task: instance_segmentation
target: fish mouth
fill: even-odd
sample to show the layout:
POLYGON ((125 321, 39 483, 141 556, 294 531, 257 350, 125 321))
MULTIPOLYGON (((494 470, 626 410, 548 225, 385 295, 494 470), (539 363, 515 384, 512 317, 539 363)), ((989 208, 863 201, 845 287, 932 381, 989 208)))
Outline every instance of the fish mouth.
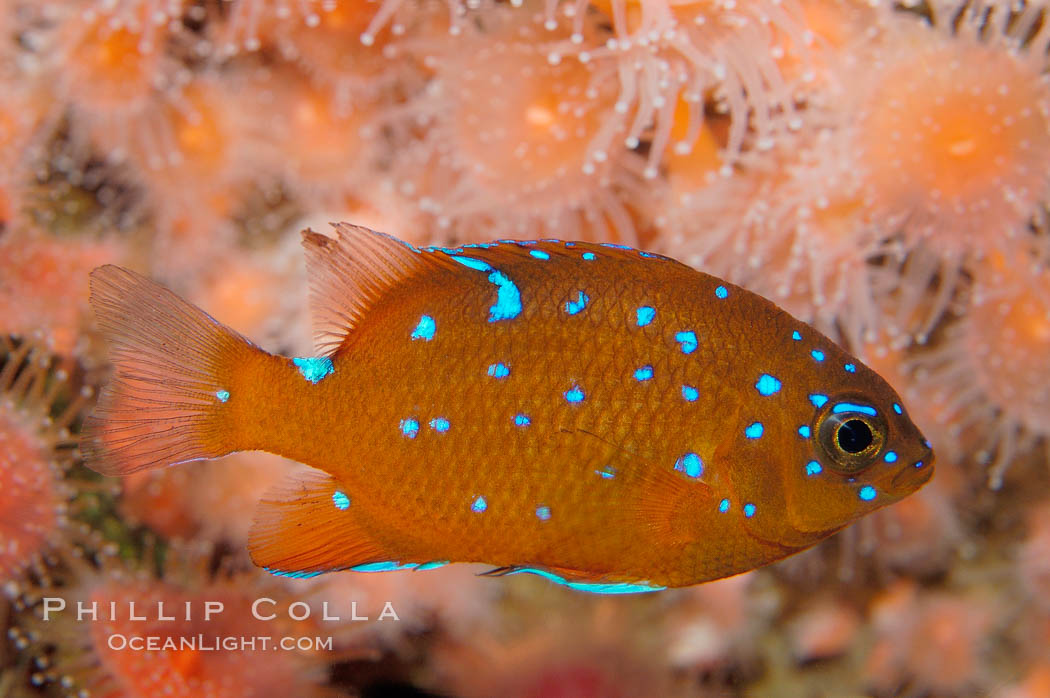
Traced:
POLYGON ((906 467, 900 469, 894 476, 890 484, 893 491, 901 496, 907 495, 923 486, 932 478, 934 472, 933 453, 928 451, 923 457, 914 461, 906 467))

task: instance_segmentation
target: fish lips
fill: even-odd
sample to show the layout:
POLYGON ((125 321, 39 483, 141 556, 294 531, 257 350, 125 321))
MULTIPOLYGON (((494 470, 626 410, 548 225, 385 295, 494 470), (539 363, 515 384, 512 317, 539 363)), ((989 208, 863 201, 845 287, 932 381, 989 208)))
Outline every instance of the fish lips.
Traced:
POLYGON ((890 482, 890 491, 897 496, 906 496, 926 484, 932 477, 934 472, 933 455, 932 451, 927 451, 922 457, 913 460, 906 466, 899 469, 890 482))

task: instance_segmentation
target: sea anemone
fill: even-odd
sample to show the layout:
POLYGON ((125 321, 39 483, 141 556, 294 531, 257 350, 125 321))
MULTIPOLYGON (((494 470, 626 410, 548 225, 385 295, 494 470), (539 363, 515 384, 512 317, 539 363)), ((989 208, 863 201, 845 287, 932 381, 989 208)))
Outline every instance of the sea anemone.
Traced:
POLYGON ((621 697, 640 695, 674 696, 683 692, 660 667, 663 659, 657 646, 647 640, 646 633, 634 632, 637 610, 605 599, 567 608, 562 616, 531 617, 511 638, 490 633, 476 633, 469 645, 450 638, 436 647, 430 670, 432 684, 442 692, 448 691, 464 697, 499 695, 516 698, 538 698, 542 696, 621 697))
POLYGON ((83 332, 87 327, 87 275, 94 266, 120 258, 121 246, 115 243, 59 238, 31 228, 16 228, 0 236, 0 334, 28 335, 39 331, 46 336, 52 350, 61 354, 72 354, 82 343, 83 332))
POLYGON ((243 92, 238 119, 252 142, 258 145, 249 156, 263 171, 273 172, 285 182, 300 205, 310 210, 337 208, 344 197, 362 187, 381 155, 385 155, 384 140, 375 122, 384 101, 376 94, 382 90, 371 89, 351 99, 339 97, 331 87, 322 84, 300 70, 286 65, 277 65, 246 70, 236 78, 241 84, 238 91, 243 92))
MULTIPOLYGON (((534 16, 522 11, 495 9, 477 17, 479 28, 465 29, 461 38, 424 44, 426 61, 435 66, 435 76, 423 95, 408 106, 426 130, 420 140, 398 156, 394 172, 399 190, 415 198, 419 209, 433 217, 439 229, 455 231, 461 239, 501 237, 552 237, 636 241, 636 225, 630 203, 645 198, 641 191, 637 156, 619 144, 607 147, 623 126, 614 112, 615 90, 594 65, 560 51, 570 40, 565 30, 545 31, 534 16)), ((588 24, 589 34, 599 30, 588 24)))
POLYGON ((181 14, 180 1, 161 8, 158 3, 126 2, 122 3, 67 3, 58 6, 53 27, 38 33, 43 74, 60 100, 59 106, 72 109, 70 121, 78 138, 82 133, 91 145, 105 153, 110 160, 120 160, 128 155, 136 125, 160 92, 175 88, 179 80, 178 64, 168 51, 172 17, 181 14))
POLYGON ((56 362, 37 340, 12 340, 4 336, 0 341, 0 532, 3 542, 0 546, 0 585, 17 580, 25 570, 38 564, 43 553, 63 545, 63 533, 68 527, 66 516, 72 494, 64 479, 65 470, 71 465, 70 450, 72 445, 68 428, 72 422, 80 417, 91 391, 71 395, 67 371, 56 367, 56 362))
POLYGON ((855 150, 856 167, 863 185, 865 213, 889 232, 900 232, 904 252, 916 252, 928 261, 911 261, 899 268, 900 284, 924 290, 936 281, 941 291, 917 333, 923 338, 946 309, 966 264, 983 256, 1027 244, 1029 223, 1050 191, 1050 178, 1044 164, 1050 160, 1050 83, 1046 71, 1046 58, 1037 41, 1016 34, 1010 24, 991 22, 986 14, 966 12, 954 23, 944 18, 935 28, 920 26, 917 19, 898 16, 870 62, 859 66, 844 82, 845 115, 855 150))
POLYGON ((1045 381, 1033 380, 1032 376, 1045 374, 1050 353, 1050 272, 1044 264, 1032 260, 1028 255, 992 256, 979 269, 971 299, 962 317, 947 327, 934 348, 916 355, 913 362, 917 377, 932 400, 946 404, 940 419, 952 421, 955 435, 976 426, 978 436, 966 439, 975 448, 978 460, 989 464, 988 476, 991 487, 999 488, 1005 469, 1018 454, 1027 452, 1050 435, 1050 388, 1045 381))
MULTIPOLYGON (((805 28, 802 15, 795 2, 727 2, 718 0, 684 3, 662 0, 606 0, 596 3, 612 24, 616 35, 602 46, 589 41, 580 29, 588 15, 582 2, 567 5, 573 8, 575 53, 590 60, 616 59, 621 86, 615 110, 632 116, 625 141, 634 148, 644 136, 652 141, 644 175, 654 179, 666 147, 670 143, 674 112, 680 99, 687 103, 691 122, 685 138, 671 145, 679 151, 688 151, 699 130, 708 101, 731 118, 725 150, 726 159, 733 162, 748 145, 767 148, 776 137, 798 126, 793 89, 782 75, 775 56, 783 54, 784 46, 777 47, 778 41, 788 42, 802 55, 813 39, 805 28)), ((548 27, 556 24, 557 14, 548 8, 548 27)))
POLYGON ((920 691, 929 691, 939 695, 987 690, 989 634, 996 617, 994 604, 974 593, 920 593, 912 582, 903 581, 891 587, 875 602, 872 611, 876 639, 864 671, 871 685, 879 691, 895 692, 906 685, 920 691))

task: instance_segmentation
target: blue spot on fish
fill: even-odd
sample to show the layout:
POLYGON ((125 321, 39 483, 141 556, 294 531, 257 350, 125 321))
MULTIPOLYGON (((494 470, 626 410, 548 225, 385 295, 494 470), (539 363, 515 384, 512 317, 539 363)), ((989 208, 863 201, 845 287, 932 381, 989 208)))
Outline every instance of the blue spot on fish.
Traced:
POLYGON ((523 414, 517 414, 514 418, 514 425, 521 427, 529 426, 531 422, 530 418, 523 414))
POLYGON ((899 415, 900 415, 904 412, 903 411, 901 407, 898 403, 893 403, 892 407, 895 413, 899 415))
POLYGON ((497 286, 497 303, 490 308, 489 322, 495 322, 500 320, 511 319, 518 316, 522 309, 520 293, 516 285, 499 270, 492 272, 488 277, 489 281, 497 286))
POLYGON ((409 438, 415 438, 419 429, 419 424, 417 420, 413 418, 400 420, 400 428, 403 434, 409 438))
POLYGON ((796 341, 801 341, 802 337, 800 333, 797 330, 792 332, 792 339, 796 341))
POLYGON ((875 488, 869 485, 866 485, 861 488, 859 492, 859 496, 861 500, 867 501, 871 501, 875 499, 877 495, 877 492, 875 488))
POLYGON ((756 506, 752 503, 746 503, 743 508, 744 513, 745 517, 749 518, 753 517, 756 511, 756 506))
POLYGON ((331 359, 327 357, 297 357, 293 359, 293 364, 298 367, 299 371, 304 378, 314 385, 334 371, 333 365, 331 359))
POLYGON ((728 295, 728 291, 725 286, 720 285, 716 288, 715 293, 716 297, 720 299, 725 299, 728 295))
POLYGON ((820 362, 824 361, 825 357, 824 353, 821 350, 815 349, 810 352, 812 356, 816 361, 820 362))
POLYGON ((681 331, 675 334, 676 341, 680 344, 681 351, 685 354, 689 354, 696 350, 698 342, 695 332, 691 331, 681 331))
POLYGON ((585 252, 582 256, 583 259, 589 261, 594 260, 597 256, 593 253, 589 252, 585 252))
POLYGON ((782 386, 781 381, 769 374, 762 374, 756 383, 755 386, 761 395, 765 396, 769 396, 778 392, 782 386))
POLYGON ((872 416, 876 416, 877 413, 875 409, 869 406, 843 402, 845 403, 838 403, 833 407, 832 412, 836 414, 844 412, 858 412, 872 416))
POLYGON ((413 340, 421 339, 428 341, 432 339, 434 335, 436 327, 434 319, 431 316, 423 314, 416 327, 410 335, 413 340))
POLYGON ((549 507, 550 506, 542 505, 536 508, 536 516, 542 521, 548 521, 551 517, 551 511, 549 507))
POLYGON ((479 271, 492 271, 492 267, 484 261, 468 257, 454 256, 451 257, 457 262, 469 268, 479 271))
POLYGON ((807 425, 803 425, 798 428, 799 435, 803 438, 810 438, 811 434, 811 428, 807 425))
POLYGON ((450 427, 450 423, 448 419, 441 417, 430 420, 429 425, 436 431, 442 433, 447 432, 450 427))
POLYGON ((724 497, 721 501, 718 508, 719 512, 724 513, 728 512, 730 508, 730 500, 724 497))
POLYGON ((615 469, 611 466, 607 465, 600 470, 595 470, 595 473, 604 479, 611 479, 615 477, 615 469))
POLYGON ((565 305, 565 310, 568 314, 573 315, 580 313, 587 305, 589 301, 589 297, 582 291, 578 291, 576 301, 568 301, 565 305))
POLYGON ((847 372, 851 373, 855 373, 856 372, 856 368, 855 364, 851 363, 844 364, 844 368, 847 372))
POLYGON ((574 386, 564 394, 566 400, 571 403, 577 403, 582 402, 585 396, 583 391, 578 386, 574 386))
POLYGON ((215 393, 217 398, 220 402, 225 403, 229 400, 230 396, 229 392, 225 390, 220 390, 215 393))
POLYGON ((703 464, 701 458, 695 453, 689 452, 678 458, 674 467, 676 471, 684 473, 687 477, 694 478, 698 478, 702 476, 703 472, 703 464))
POLYGON ((820 464, 814 460, 810 460, 806 465, 805 471, 807 476, 812 476, 818 474, 822 472, 822 468, 820 464))
POLYGON ((653 320, 656 313, 655 309, 649 306, 641 306, 636 310, 637 322, 638 327, 644 327, 650 324, 653 320))
POLYGON ((887 451, 884 457, 885 462, 890 463, 895 463, 898 459, 898 455, 893 451, 887 451))
POLYGON ((647 365, 634 370, 634 376, 637 381, 647 381, 653 377, 653 368, 651 365, 647 365))
POLYGON ((759 439, 763 434, 764 428, 761 422, 754 422, 745 429, 745 436, 750 439, 759 439))
POLYGON ((811 394, 808 396, 810 401, 815 407, 819 408, 823 406, 828 400, 828 396, 821 394, 811 394))
POLYGON ((663 590, 667 587, 650 585, 643 583, 608 583, 586 582, 571 582, 560 576, 546 570, 535 568, 520 568, 512 571, 507 574, 533 574, 544 578, 557 584, 579 591, 598 594, 616 594, 643 593, 663 590))
POLYGON ((623 250, 631 250, 634 249, 626 245, 611 243, 604 242, 599 244, 604 247, 623 250))
POLYGON ((336 508, 340 510, 345 510, 349 508, 351 502, 348 496, 341 491, 335 491, 332 496, 333 503, 336 508))
POLYGON ((530 255, 535 258, 545 260, 549 260, 550 256, 548 253, 541 250, 530 250, 530 255))
POLYGON ((476 497, 471 506, 471 511, 478 513, 485 512, 488 506, 486 500, 483 495, 476 497))
POLYGON ((487 370, 487 374, 492 377, 499 378, 503 378, 509 375, 510 372, 508 367, 501 362, 489 366, 487 370))
POLYGON ((683 385, 681 391, 682 395, 685 400, 689 402, 695 402, 698 398, 698 390, 694 387, 686 385, 683 385))

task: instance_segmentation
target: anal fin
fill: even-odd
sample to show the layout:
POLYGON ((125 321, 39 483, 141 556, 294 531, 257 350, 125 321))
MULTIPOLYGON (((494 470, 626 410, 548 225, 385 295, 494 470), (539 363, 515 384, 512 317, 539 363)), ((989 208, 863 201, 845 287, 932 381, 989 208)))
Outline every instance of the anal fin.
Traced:
POLYGON ((482 576, 509 576, 519 574, 531 574, 542 577, 557 584, 579 591, 596 594, 609 595, 644 593, 665 590, 665 586, 652 584, 647 581, 620 580, 597 577, 579 571, 553 567, 537 567, 515 566, 498 568, 482 573, 482 576))
POLYGON ((358 523, 351 495, 330 475, 319 471, 292 476, 269 492, 259 503, 249 537, 249 551, 254 563, 276 575, 303 578, 322 573, 377 563, 396 558, 394 551, 383 550, 358 523))

